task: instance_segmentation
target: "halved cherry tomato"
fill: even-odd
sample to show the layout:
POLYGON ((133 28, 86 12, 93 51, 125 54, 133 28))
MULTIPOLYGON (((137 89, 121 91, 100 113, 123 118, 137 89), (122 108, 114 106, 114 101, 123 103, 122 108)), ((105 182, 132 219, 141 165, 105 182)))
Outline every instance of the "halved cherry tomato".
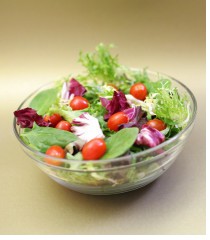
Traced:
POLYGON ((101 138, 95 138, 84 144, 82 151, 82 155, 84 160, 98 160, 100 158, 105 154, 106 150, 106 145, 105 141, 101 138))
POLYGON ((61 120, 63 121, 61 121, 54 127, 61 130, 71 131, 71 129, 72 125, 67 121, 61 120))
MULTIPOLYGON (((59 146, 55 145, 51 146, 51 147, 47 149, 46 154, 53 157, 60 158, 65 158, 66 153, 65 152, 63 148, 59 146)), ((49 164, 52 165, 57 166, 61 166, 62 164, 62 162, 58 160, 54 160, 50 158, 44 158, 44 161, 49 164)))
POLYGON ((147 95, 147 89, 145 85, 141 83, 137 83, 133 85, 132 86, 130 89, 130 94, 135 97, 135 98, 143 101, 143 99, 144 101, 147 95))
POLYGON ((127 115, 123 112, 118 112, 114 114, 109 118, 109 119, 107 123, 107 125, 109 129, 114 131, 118 131, 119 126, 122 124, 128 123, 129 121, 129 119, 127 115))
POLYGON ((81 110, 87 108, 89 105, 89 103, 87 99, 83 97, 79 96, 75 96, 71 101, 70 104, 70 108, 71 106, 72 110, 81 110))
POLYGON ((154 128, 160 131, 164 130, 166 128, 166 124, 161 120, 157 119, 154 119, 150 120, 145 124, 149 125, 149 126, 154 128))
POLYGON ((62 120, 62 118, 59 114, 55 113, 53 115, 49 116, 50 115, 45 115, 44 119, 46 122, 50 122, 54 128, 56 125, 56 124, 62 120))

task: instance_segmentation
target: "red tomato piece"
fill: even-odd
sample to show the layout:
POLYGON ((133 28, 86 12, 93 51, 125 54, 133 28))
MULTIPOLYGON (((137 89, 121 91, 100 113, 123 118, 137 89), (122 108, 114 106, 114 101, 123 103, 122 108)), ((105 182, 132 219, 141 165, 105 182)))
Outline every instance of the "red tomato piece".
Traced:
MULTIPOLYGON (((65 152, 63 148, 59 146, 55 145, 47 149, 46 154, 53 157, 60 158, 65 158, 66 153, 65 152)), ((57 166, 61 166, 62 164, 62 162, 58 160, 54 160, 50 158, 44 158, 44 161, 49 164, 52 165, 57 166)))
POLYGON ((71 129, 72 125, 67 121, 61 120, 63 121, 61 121, 54 127, 61 130, 71 131, 71 129))
POLYGON ((101 138, 95 138, 84 144, 82 151, 82 155, 84 160, 97 160, 103 156, 105 154, 106 150, 106 145, 105 141, 101 138))
POLYGON ((62 119, 62 118, 59 114, 55 113, 53 115, 49 116, 50 115, 45 115, 44 117, 44 121, 51 123, 53 127, 55 127, 57 123, 61 121, 62 119))
POLYGON ((59 114, 55 113, 49 117, 51 118, 49 119, 53 126, 56 126, 58 122, 59 122, 63 119, 62 118, 59 114))
POLYGON ((50 122, 50 116, 49 115, 45 115, 44 118, 45 123, 46 122, 50 122))
POLYGON ((159 131, 161 131, 165 129, 166 128, 166 124, 161 120, 157 119, 154 119, 150 120, 145 124, 149 125, 149 126, 154 128, 158 130, 159 131))
POLYGON ((79 96, 75 96, 71 101, 70 104, 70 108, 71 106, 72 110, 81 110, 87 108, 89 105, 89 103, 87 99, 83 97, 79 96))
POLYGON ((118 112, 114 114, 113 114, 109 119, 107 123, 107 125, 109 129, 114 131, 118 131, 120 125, 123 124, 128 123, 129 121, 129 119, 127 115, 123 112, 118 112))
POLYGON ((133 85, 132 86, 130 89, 130 94, 136 98, 136 99, 141 100, 143 101, 143 99, 144 101, 147 95, 147 89, 145 85, 141 83, 137 83, 133 85))

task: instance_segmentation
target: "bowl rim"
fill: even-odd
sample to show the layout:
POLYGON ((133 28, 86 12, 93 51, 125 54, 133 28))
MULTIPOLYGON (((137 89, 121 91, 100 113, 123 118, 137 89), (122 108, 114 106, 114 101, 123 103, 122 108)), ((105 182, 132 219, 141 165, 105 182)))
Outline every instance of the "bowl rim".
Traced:
MULTIPOLYGON (((129 156, 123 156, 115 158, 110 159, 92 160, 84 161, 86 160, 78 160, 62 158, 50 157, 52 160, 59 161, 63 163, 71 164, 71 162, 76 163, 102 163, 116 162, 126 160, 132 160, 133 158, 140 157, 158 150, 168 145, 169 144, 174 142, 182 136, 191 126, 194 123, 197 112, 197 102, 195 97, 192 91, 184 84, 175 78, 163 73, 155 71, 152 71, 147 69, 147 73, 150 74, 158 76, 163 76, 168 78, 178 84, 182 86, 184 89, 189 95, 190 96, 193 103, 192 115, 186 127, 177 134, 171 138, 156 146, 137 153, 135 153, 129 156)), ((24 147, 31 152, 32 152, 40 157, 44 158, 48 157, 49 159, 49 155, 46 154, 33 149, 23 142, 18 133, 15 115, 13 118, 13 131, 16 137, 22 146, 24 147)), ((35 94, 41 89, 51 84, 56 81, 51 81, 49 82, 44 84, 39 87, 28 95, 21 103, 16 110, 20 110, 21 108, 27 100, 35 94)), ((56 166, 48 164, 40 160, 36 159, 34 159, 38 162, 50 167, 61 169, 71 170, 72 169, 61 166, 56 166)), ((139 71, 143 71, 146 69, 135 69, 139 71)), ((134 71, 134 68, 130 68, 133 69, 134 71)))

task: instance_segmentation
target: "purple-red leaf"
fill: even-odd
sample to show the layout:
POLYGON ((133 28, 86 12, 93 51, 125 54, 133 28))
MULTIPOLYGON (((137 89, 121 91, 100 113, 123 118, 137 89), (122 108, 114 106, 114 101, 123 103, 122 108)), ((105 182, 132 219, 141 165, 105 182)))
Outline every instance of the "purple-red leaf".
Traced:
POLYGON ((14 114, 17 119, 17 124, 20 125, 21 128, 31 128, 33 127, 33 123, 36 122, 37 125, 40 126, 45 126, 45 127, 50 125, 51 124, 45 121, 44 121, 43 117, 37 114, 36 110, 35 110, 31 108, 23 108, 25 109, 18 110, 14 112, 14 114))
POLYGON ((128 116, 129 120, 129 122, 121 125, 120 128, 120 129, 125 128, 134 127, 138 127, 140 130, 142 127, 147 121, 146 115, 147 115, 145 111, 142 110, 141 106, 139 106, 137 107, 129 108, 124 110, 123 112, 128 116))
POLYGON ((73 78, 70 80, 70 84, 69 89, 70 94, 74 94, 74 96, 82 96, 84 95, 86 91, 85 87, 78 82, 78 81, 73 78))
POLYGON ((62 90, 61 97, 63 99, 70 99, 71 94, 73 94, 75 96, 83 96, 87 90, 86 90, 84 86, 79 83, 76 79, 72 78, 68 83, 66 82, 64 82, 62 90))
POLYGON ((137 137, 135 144, 138 145, 142 145, 150 147, 154 147, 158 145, 164 141, 165 140, 165 136, 159 131, 154 128, 151 127, 145 124, 144 124, 140 132, 137 137))
POLYGON ((100 98, 102 105, 103 106, 105 107, 108 112, 108 113, 104 115, 104 120, 108 120, 110 116, 114 114, 115 113, 122 111, 130 107, 127 101, 126 97, 124 93, 120 91, 114 91, 113 97, 112 100, 109 100, 105 98, 100 98))

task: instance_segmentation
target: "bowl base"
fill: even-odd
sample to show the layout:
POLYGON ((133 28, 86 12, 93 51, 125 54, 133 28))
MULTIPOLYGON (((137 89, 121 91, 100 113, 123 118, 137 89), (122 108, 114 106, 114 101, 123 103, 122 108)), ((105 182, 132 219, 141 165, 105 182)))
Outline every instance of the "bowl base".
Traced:
POLYGON ((156 173, 149 176, 134 183, 135 182, 127 183, 123 184, 114 186, 88 186, 86 185, 82 186, 79 184, 75 184, 67 182, 63 180, 57 178, 53 176, 50 176, 54 181, 63 186, 71 190, 81 193, 91 195, 109 195, 125 193, 131 191, 141 188, 149 184, 161 176, 166 169, 164 169, 157 174, 157 171, 156 173))

